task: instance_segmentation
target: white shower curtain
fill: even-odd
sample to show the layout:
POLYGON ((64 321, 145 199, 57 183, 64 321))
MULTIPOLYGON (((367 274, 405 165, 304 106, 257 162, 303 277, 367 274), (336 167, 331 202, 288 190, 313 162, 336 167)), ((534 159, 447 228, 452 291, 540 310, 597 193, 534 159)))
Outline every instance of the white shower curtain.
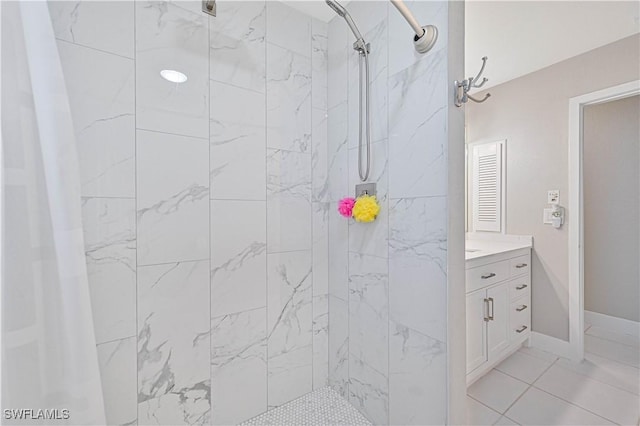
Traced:
POLYGON ((60 61, 46 2, 2 2, 2 87, 1 121, 2 127, 2 352, 2 422, 6 424, 105 424, 105 418, 83 246, 79 173, 73 128, 60 61), (44 419, 24 422, 7 419, 7 415, 66 417, 70 417, 65 420, 44 419))

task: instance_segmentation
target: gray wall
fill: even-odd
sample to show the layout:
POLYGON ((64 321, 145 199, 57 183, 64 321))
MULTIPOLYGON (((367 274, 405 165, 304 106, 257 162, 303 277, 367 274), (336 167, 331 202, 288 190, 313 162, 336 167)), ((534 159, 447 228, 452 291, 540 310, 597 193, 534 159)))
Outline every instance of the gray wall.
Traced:
MULTIPOLYGON (((528 234, 534 236, 532 280, 533 330, 568 341, 569 330, 568 303, 568 232, 572 224, 572 216, 575 212, 568 211, 566 224, 560 231, 542 223, 542 210, 547 204, 547 189, 560 189, 560 204, 567 205, 568 169, 568 104, 569 98, 640 78, 638 67, 640 59, 640 35, 635 35, 489 89, 493 98, 480 105, 467 104, 467 140, 471 142, 483 139, 507 139, 507 232, 513 234, 528 234)), ((491 78, 489 66, 486 74, 491 78)))
POLYGON ((639 245, 640 229, 640 158, 639 154, 640 140, 640 95, 624 99, 586 107, 584 111, 584 242, 584 292, 585 310, 635 321, 640 321, 640 269, 638 261, 640 257, 639 245))

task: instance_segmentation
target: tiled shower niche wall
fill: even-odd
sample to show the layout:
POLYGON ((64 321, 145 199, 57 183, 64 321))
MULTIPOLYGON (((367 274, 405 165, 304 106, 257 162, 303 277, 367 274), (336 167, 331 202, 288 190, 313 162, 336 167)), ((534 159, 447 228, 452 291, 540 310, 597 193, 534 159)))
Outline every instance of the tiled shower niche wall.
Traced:
POLYGON ((326 144, 327 132, 327 25, 276 1, 219 1, 216 18, 201 13, 201 2, 58 2, 49 3, 69 95, 80 158, 86 252, 107 419, 109 424, 235 424, 328 383, 328 197, 326 144), (161 79, 159 71, 172 68, 187 74, 187 82, 177 85, 161 79))

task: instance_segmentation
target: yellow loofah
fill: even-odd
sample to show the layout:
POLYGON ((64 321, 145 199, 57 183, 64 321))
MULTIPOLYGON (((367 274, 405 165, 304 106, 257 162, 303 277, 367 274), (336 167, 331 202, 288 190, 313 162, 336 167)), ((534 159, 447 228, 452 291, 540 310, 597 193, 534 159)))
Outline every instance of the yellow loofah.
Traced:
POLYGON ((354 219, 358 222, 371 222, 375 220, 380 210, 380 207, 375 196, 363 195, 358 197, 353 208, 352 215, 354 219))

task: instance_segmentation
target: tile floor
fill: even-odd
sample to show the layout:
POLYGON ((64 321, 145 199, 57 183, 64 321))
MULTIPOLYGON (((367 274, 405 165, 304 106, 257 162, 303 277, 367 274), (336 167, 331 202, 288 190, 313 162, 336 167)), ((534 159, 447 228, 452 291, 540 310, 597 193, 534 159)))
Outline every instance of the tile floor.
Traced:
POLYGON ((467 416, 469 425, 640 425, 640 339, 636 336, 617 334, 591 325, 585 332, 585 359, 581 364, 532 348, 523 348, 504 361, 468 389, 468 398, 467 416))

